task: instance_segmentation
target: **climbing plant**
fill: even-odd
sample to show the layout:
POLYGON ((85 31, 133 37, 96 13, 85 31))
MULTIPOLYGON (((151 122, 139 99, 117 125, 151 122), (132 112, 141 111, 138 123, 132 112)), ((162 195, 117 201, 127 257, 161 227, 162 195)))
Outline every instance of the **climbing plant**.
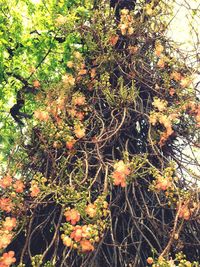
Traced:
MULTIPOLYGON (((166 1, 65 1, 43 1, 36 3, 29 1, 5 1, 0 4, 1 10, 1 91, 2 166, 0 183, 1 249, 0 267, 15 266, 154 266, 199 266, 200 243, 199 228, 199 165, 196 157, 199 147, 200 110, 198 84, 198 54, 196 49, 192 56, 196 61, 190 64, 190 55, 183 52, 168 36, 167 31, 173 15, 173 3, 166 1), (192 152, 191 157, 187 152, 190 148, 192 152)), ((192 15, 198 18, 199 9, 192 15)))

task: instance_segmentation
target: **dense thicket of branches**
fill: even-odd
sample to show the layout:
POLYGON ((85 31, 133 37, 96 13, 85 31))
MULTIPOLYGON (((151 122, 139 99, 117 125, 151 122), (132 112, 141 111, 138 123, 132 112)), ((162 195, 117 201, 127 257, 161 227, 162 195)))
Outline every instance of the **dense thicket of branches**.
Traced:
MULTIPOLYGON (((66 73, 59 82, 45 85, 41 91, 39 82, 35 81, 33 88, 37 91, 36 99, 38 107, 34 114, 34 123, 30 121, 25 134, 21 138, 18 151, 11 155, 13 166, 8 165, 7 174, 1 179, 2 193, 1 206, 3 222, 7 216, 18 218, 19 226, 15 237, 6 249, 15 251, 18 266, 66 266, 74 267, 85 266, 146 266, 148 257, 154 257, 154 266, 173 266, 181 261, 176 254, 182 251, 188 258, 177 266, 191 266, 193 261, 200 262, 199 199, 199 191, 197 186, 192 187, 187 182, 188 175, 193 178, 197 175, 190 170, 191 166, 199 167, 196 158, 188 158, 184 154, 184 146, 198 147, 199 112, 198 91, 193 76, 196 72, 195 68, 187 65, 187 61, 173 42, 166 37, 165 32, 169 24, 164 18, 170 8, 169 3, 156 1, 116 1, 100 1, 92 6, 92 11, 88 17, 76 22, 71 31, 75 30, 80 42, 79 46, 71 47, 66 73), (13 194, 15 186, 6 187, 2 179, 12 175, 14 183, 19 172, 25 187, 19 192, 13 194), (6 211, 2 201, 5 196, 12 199, 13 205, 11 209, 6 211), (77 228, 82 231, 80 239, 77 235, 77 228), (72 219, 73 211, 76 216, 72 219), (187 168, 188 163, 192 164, 187 168)), ((57 20, 59 30, 62 36, 70 34, 64 18, 60 16, 57 20)))

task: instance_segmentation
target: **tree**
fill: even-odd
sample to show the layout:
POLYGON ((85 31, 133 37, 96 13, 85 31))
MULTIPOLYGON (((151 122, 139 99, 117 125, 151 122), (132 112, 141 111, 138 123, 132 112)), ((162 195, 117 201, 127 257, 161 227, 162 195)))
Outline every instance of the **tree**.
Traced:
MULTIPOLYGON (((7 159, 8 163, 4 169, 0 183, 1 190, 0 205, 2 223, 0 246, 2 253, 0 260, 0 266, 6 267, 14 263, 18 266, 147 266, 199 266, 200 243, 199 228, 199 189, 195 182, 186 183, 188 178, 198 176, 191 168, 199 166, 195 157, 186 160, 182 146, 190 146, 198 150, 198 131, 200 120, 198 92, 198 82, 195 77, 199 69, 189 64, 189 57, 182 53, 175 43, 168 38, 166 32, 171 17, 172 7, 170 3, 165 1, 102 1, 52 1, 35 5, 28 1, 11 2, 5 1, 1 4, 1 18, 4 22, 2 40, 2 87, 5 93, 13 94, 15 89, 18 103, 11 107, 11 113, 18 117, 5 129, 4 133, 18 126, 18 133, 13 137, 16 143, 7 159), (21 14, 17 13, 17 8, 21 9, 21 14), (21 21, 26 17, 27 23, 21 21)), ((6 94, 1 108, 6 109, 6 94)), ((9 147, 5 151, 7 156, 9 147)))

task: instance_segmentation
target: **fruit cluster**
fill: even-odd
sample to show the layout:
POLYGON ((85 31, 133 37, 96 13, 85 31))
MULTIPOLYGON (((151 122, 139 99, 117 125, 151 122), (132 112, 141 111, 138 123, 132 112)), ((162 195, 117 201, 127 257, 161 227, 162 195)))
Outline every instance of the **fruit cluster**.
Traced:
POLYGON ((161 256, 155 259, 151 257, 148 257, 147 260, 148 265, 151 265, 153 267, 195 267, 199 266, 199 263, 195 262, 191 262, 187 260, 185 255, 181 252, 180 252, 176 254, 174 259, 170 258, 171 259, 167 259, 161 256))

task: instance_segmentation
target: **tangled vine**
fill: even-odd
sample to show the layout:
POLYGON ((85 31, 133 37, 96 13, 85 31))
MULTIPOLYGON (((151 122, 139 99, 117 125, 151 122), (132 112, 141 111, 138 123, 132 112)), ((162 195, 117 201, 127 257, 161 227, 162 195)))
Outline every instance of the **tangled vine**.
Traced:
POLYGON ((0 248, 2 252, 0 266, 7 267, 17 263, 17 267, 28 266, 68 266, 72 267, 85 266, 199 266, 200 245, 199 216, 199 190, 194 181, 200 178, 193 168, 200 168, 194 155, 190 157, 185 154, 184 147, 199 148, 200 106, 198 96, 197 68, 188 64, 185 56, 166 34, 168 23, 166 16, 171 7, 165 1, 120 1, 116 3, 102 0, 92 6, 90 16, 80 21, 74 18, 73 25, 68 25, 68 18, 60 14, 55 21, 60 32, 63 36, 74 33, 82 45, 71 47, 71 55, 67 62, 66 71, 59 82, 44 85, 37 80, 32 84, 38 94, 34 94, 36 106, 33 117, 27 121, 26 133, 22 136, 10 156, 7 169, 0 179, 0 190, 1 233, 0 248))

